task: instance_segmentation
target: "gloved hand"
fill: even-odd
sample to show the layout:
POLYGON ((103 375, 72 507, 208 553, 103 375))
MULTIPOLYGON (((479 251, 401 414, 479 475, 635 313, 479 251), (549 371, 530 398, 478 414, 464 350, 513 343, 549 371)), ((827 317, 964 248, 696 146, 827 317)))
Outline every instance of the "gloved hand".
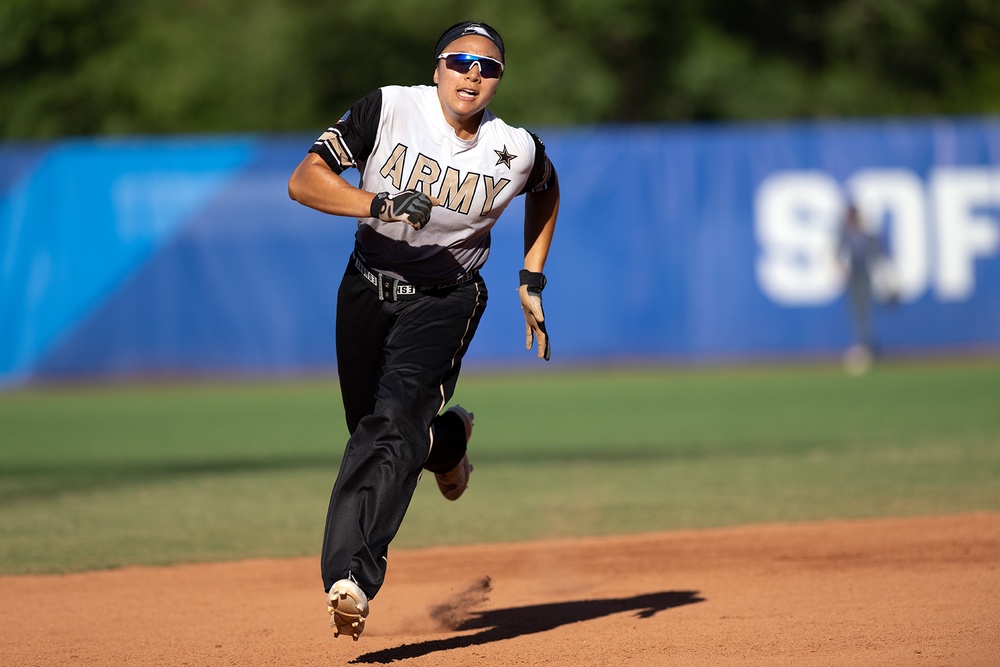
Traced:
POLYGON ((546 277, 541 273, 531 272, 527 270, 520 270, 520 280, 519 295, 526 322, 526 349, 530 351, 534 337, 538 343, 538 358, 549 361, 551 351, 550 342, 545 326, 541 295, 546 283, 546 277))
POLYGON ((412 190, 406 190, 391 196, 386 192, 378 193, 371 202, 370 212, 372 217, 387 222, 397 221, 406 223, 419 230, 426 225, 430 218, 431 209, 434 203, 429 197, 420 191, 412 190))

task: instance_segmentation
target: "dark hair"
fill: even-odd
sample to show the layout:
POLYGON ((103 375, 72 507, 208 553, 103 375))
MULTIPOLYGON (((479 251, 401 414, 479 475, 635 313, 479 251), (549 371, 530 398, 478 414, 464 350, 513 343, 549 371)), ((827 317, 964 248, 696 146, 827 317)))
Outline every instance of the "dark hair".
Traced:
POLYGON ((494 43, 500 51, 501 60, 504 60, 504 44, 499 32, 487 24, 482 22, 466 21, 455 24, 444 31, 437 42, 435 53, 435 58, 441 53, 448 44, 466 35, 479 35, 485 37, 494 43))

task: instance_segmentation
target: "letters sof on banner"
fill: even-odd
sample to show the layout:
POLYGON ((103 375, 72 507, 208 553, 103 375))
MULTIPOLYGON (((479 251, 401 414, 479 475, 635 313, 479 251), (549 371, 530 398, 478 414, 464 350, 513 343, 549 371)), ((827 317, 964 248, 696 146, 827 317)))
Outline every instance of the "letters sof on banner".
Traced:
POLYGON ((848 200, 856 204, 868 229, 883 237, 896 278, 900 301, 911 303, 930 291, 939 302, 965 302, 975 291, 975 262, 996 257, 1000 247, 1000 169, 973 167, 933 168, 925 185, 916 172, 904 169, 864 169, 853 174, 842 186, 830 174, 820 171, 787 171, 774 173, 762 182, 755 193, 754 215, 759 251, 756 270, 759 287, 771 299, 780 305, 805 307, 826 305, 839 297, 845 284, 837 259, 837 238, 848 200))

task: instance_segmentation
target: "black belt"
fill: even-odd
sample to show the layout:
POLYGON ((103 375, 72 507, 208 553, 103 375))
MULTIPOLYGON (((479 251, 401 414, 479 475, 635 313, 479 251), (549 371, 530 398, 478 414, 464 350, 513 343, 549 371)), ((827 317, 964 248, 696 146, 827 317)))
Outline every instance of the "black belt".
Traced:
POLYGON ((478 271, 472 271, 457 279, 448 283, 432 286, 416 286, 371 269, 361 260, 357 253, 352 253, 353 264, 358 271, 370 284, 373 289, 378 293, 380 300, 393 302, 418 298, 423 293, 453 287, 472 280, 478 275, 478 271))

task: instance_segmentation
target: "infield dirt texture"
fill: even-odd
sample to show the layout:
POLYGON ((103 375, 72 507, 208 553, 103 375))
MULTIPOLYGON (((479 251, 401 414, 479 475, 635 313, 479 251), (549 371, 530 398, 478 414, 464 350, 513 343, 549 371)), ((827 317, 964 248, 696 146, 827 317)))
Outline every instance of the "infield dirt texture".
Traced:
POLYGON ((974 513, 936 517, 771 525, 569 540, 393 551, 386 585, 372 604, 368 627, 359 642, 331 636, 315 559, 261 560, 156 568, 136 567, 76 575, 0 577, 0 665, 287 665, 394 664, 420 666, 517 665, 616 665, 639 667, 670 665, 923 665, 968 667, 1000 665, 1000 513, 974 513))

